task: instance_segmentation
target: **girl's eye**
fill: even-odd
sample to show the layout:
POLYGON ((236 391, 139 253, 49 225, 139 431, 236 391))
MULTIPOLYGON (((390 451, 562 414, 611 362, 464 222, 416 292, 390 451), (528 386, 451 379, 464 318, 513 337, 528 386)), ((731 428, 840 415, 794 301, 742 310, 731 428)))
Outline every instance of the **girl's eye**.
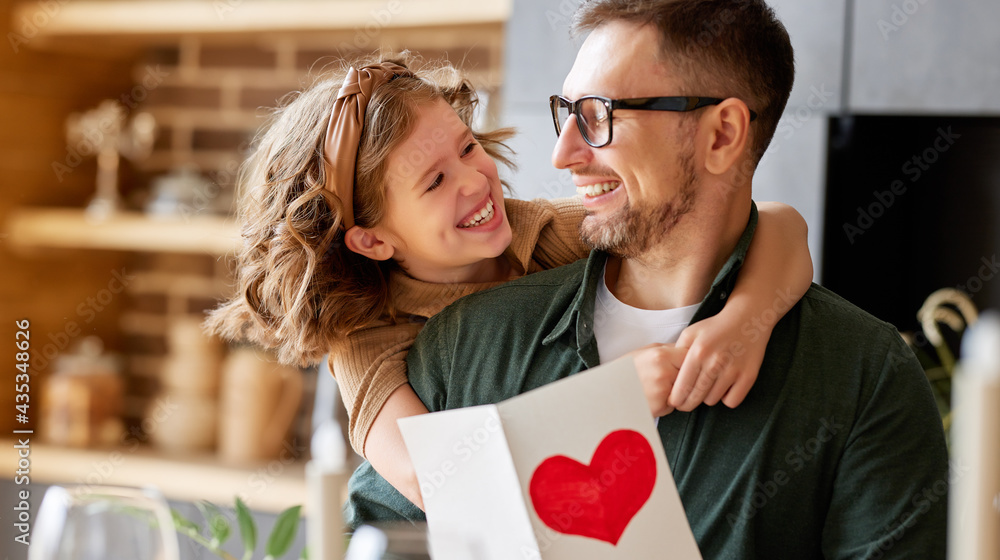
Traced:
POLYGON ((443 174, 439 173, 434 180, 430 185, 427 190, 432 191, 439 187, 443 180, 443 174))
POLYGON ((475 143, 477 142, 470 142, 465 148, 462 152, 463 156, 468 154, 472 152, 475 148, 477 144, 475 143))

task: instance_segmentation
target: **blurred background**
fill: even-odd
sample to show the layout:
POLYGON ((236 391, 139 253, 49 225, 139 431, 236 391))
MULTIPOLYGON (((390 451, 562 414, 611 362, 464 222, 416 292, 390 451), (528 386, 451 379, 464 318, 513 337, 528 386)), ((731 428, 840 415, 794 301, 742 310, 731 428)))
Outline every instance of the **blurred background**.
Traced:
MULTIPOLYGON (((14 342, 19 320, 30 321, 30 407, 21 419, 14 383, 0 383, 0 438, 11 438, 14 430, 34 430, 33 482, 148 482, 161 485, 173 500, 249 498, 253 509, 269 513, 303 500, 302 472, 320 372, 277 367, 268 357, 199 336, 202 315, 231 289, 229 258, 239 236, 230 219, 236 174, 257 128, 284 95, 303 88, 331 62, 380 49, 417 51, 428 59, 445 58, 468 73, 485 101, 480 123, 516 127, 517 172, 509 174, 517 198, 573 196, 571 179, 548 163, 555 137, 547 107, 548 95, 559 93, 580 41, 569 36, 568 24, 579 0, 313 0, 1 1, 0 26, 7 43, 0 47, 0 336, 14 342)), ((797 56, 797 83, 777 133, 754 178, 755 199, 791 203, 808 221, 817 280, 908 334, 930 370, 941 365, 940 350, 916 316, 930 293, 949 287, 978 309, 999 308, 1000 172, 1000 4, 992 0, 937 2, 910 0, 772 0, 791 36, 797 56)), ((953 351, 970 316, 945 300, 945 345, 953 351)), ((705 41, 724 31, 724 22, 705 22, 705 41)), ((14 466, 4 466, 3 478, 14 478, 14 466)))

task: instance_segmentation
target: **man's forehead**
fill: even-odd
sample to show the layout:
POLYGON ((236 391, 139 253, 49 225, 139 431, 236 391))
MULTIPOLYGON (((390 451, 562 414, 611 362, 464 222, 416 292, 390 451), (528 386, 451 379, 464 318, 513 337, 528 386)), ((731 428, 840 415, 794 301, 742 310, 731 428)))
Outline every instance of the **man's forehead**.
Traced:
POLYGON ((651 25, 642 26, 625 22, 611 22, 600 26, 590 33, 579 50, 573 66, 563 84, 563 96, 573 99, 586 95, 602 95, 610 97, 663 95, 663 87, 669 87, 669 79, 661 53, 658 31, 651 25))

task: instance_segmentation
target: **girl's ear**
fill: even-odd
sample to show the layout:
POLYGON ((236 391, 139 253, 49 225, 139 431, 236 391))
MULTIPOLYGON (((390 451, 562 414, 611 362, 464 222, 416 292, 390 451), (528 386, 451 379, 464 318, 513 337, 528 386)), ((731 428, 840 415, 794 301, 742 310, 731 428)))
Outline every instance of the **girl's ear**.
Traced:
POLYGON ((344 237, 346 246, 352 251, 360 255, 379 261, 384 261, 393 257, 394 251, 394 247, 380 238, 374 231, 355 225, 350 228, 345 232, 344 237))

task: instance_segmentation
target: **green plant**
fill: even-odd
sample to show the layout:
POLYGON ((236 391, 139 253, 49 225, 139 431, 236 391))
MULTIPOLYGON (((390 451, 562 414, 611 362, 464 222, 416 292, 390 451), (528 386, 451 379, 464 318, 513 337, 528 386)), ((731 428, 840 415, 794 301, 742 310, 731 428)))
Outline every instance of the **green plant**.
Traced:
POLYGON ((917 317, 921 324, 921 333, 904 337, 922 365, 933 392, 942 420, 946 435, 949 435, 952 417, 951 398, 951 388, 956 365, 955 348, 965 329, 975 323, 978 318, 978 313, 971 299, 963 292, 949 288, 936 290, 927 298, 918 312, 917 317))
MULTIPOLYGON (((232 534, 230 517, 220 507, 210 502, 202 501, 195 503, 207 524, 207 531, 175 510, 171 510, 175 528, 179 534, 185 535, 211 552, 225 560, 238 560, 234 556, 221 549, 232 534)), ((301 506, 293 506, 280 513, 265 546, 265 560, 273 560, 282 556, 290 549, 298 530, 301 506)), ((241 499, 236 497, 234 511, 235 519, 241 538, 244 550, 241 560, 251 560, 257 546, 257 526, 250 511, 241 499)), ((304 549, 300 558, 306 558, 306 553, 304 549)))

